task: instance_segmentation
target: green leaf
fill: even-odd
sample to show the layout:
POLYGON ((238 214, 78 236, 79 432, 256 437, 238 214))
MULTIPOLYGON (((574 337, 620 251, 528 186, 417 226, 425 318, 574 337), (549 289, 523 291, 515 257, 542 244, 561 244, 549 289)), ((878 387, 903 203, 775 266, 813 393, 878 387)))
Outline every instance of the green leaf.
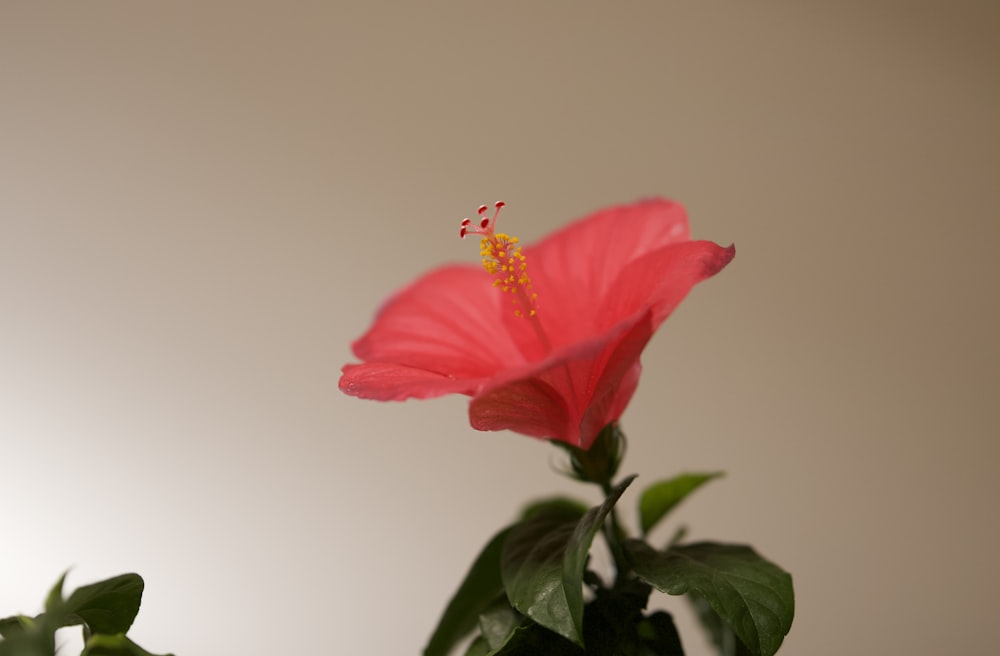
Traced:
POLYGON ((539 623, 576 642, 580 642, 580 634, 569 607, 563 583, 563 560, 577 524, 558 515, 547 515, 543 514, 514 526, 503 546, 501 554, 501 571, 504 587, 511 604, 519 611, 539 623))
MULTIPOLYGON (((423 652, 424 656, 446 656, 462 638, 475 628, 481 614, 487 611, 496 598, 505 592, 500 572, 500 558, 501 546, 509 531, 509 527, 495 535, 481 552, 447 607, 431 637, 428 645, 423 652)), ((522 512, 522 519, 528 519, 543 515, 553 518, 561 517, 568 521, 576 522, 588 509, 581 502, 565 497, 554 497, 530 503, 522 512)))
POLYGON ((584 638, 588 654, 609 654, 617 656, 636 656, 639 652, 641 644, 639 626, 643 618, 642 613, 647 604, 651 588, 648 584, 635 578, 620 581, 613 589, 599 588, 595 590, 595 598, 585 606, 584 621, 584 638))
POLYGON ((643 492, 639 502, 640 521, 642 534, 646 535, 655 525, 692 492, 708 481, 723 476, 722 471, 712 473, 683 473, 673 478, 658 482, 650 486, 643 492))
POLYGON ((716 613, 705 599, 690 591, 685 597, 691 605, 708 637, 717 650, 718 656, 752 656, 752 652, 738 639, 730 626, 716 613))
POLYGON ((0 621, 0 656, 51 656, 55 651, 55 628, 47 624, 44 612, 36 618, 21 615, 5 618, 0 621))
POLYGON ((33 619, 27 616, 19 615, 0 619, 0 637, 8 638, 16 634, 20 634, 24 632, 34 624, 33 619))
POLYGON ((53 656, 55 653, 55 645, 52 639, 47 640, 43 637, 38 635, 18 635, 12 638, 0 640, 0 656, 53 656))
POLYGON ((637 476, 631 475, 611 489, 608 496, 601 505, 589 510, 579 522, 568 546, 565 557, 563 579, 567 597, 577 628, 582 631, 583 607, 583 578, 590 549, 594 538, 622 494, 637 476))
POLYGON ((59 624, 63 626, 84 623, 90 632, 96 634, 114 634, 126 632, 131 626, 139 610, 144 586, 143 579, 137 574, 132 573, 117 576, 92 584, 77 588, 58 610, 64 617, 59 624))
POLYGON ((523 620, 523 616, 511 607, 505 597, 500 599, 489 609, 479 617, 480 634, 485 640, 490 649, 496 651, 503 647, 510 639, 514 632, 523 620))
POLYGON ((638 625, 637 630, 641 643, 638 656, 684 656, 681 641, 671 615, 662 611, 658 611, 645 618, 638 625))
POLYGON ((462 638, 475 628, 480 614, 484 612, 504 590, 500 572, 500 557, 502 545, 510 529, 506 528, 495 535, 481 551, 455 594, 447 606, 424 651, 424 656, 446 656, 462 638))
POLYGON ((48 593, 45 603, 45 608, 46 612, 51 614, 57 612, 61 607, 64 601, 63 596, 63 587, 67 573, 64 572, 48 593))
POLYGON ((582 584, 587 557, 594 537, 620 496, 635 477, 631 476, 614 488, 602 504, 590 509, 576 523, 560 512, 543 513, 512 526, 501 551, 501 571, 505 589, 513 607, 539 624, 582 646, 583 601, 582 584))
MULTIPOLYGON (((99 634, 92 635, 87 641, 80 656, 157 656, 139 646, 123 634, 119 633, 115 635, 99 634)), ((165 656, 173 656, 169 654, 165 656)))
POLYGON ((673 547, 665 552, 657 552, 644 542, 632 540, 625 544, 636 574, 661 591, 674 595, 693 593, 705 599, 716 613, 729 624, 748 649, 757 656, 772 656, 778 649, 791 627, 794 614, 794 595, 791 576, 779 567, 758 555, 752 548, 742 545, 729 545, 705 542, 673 547))
POLYGON ((477 636, 468 647, 464 656, 489 656, 491 649, 483 636, 477 636))
MULTIPOLYGON (((529 620, 525 620, 522 624, 517 627, 505 644, 498 649, 483 651, 470 649, 466 656, 583 656, 584 652, 582 648, 567 640, 563 637, 529 620)), ((481 645, 487 645, 484 639, 481 645)))
POLYGON ((564 497, 553 497, 533 502, 524 507, 521 513, 521 519, 524 520, 530 519, 542 514, 557 513, 573 519, 577 519, 583 515, 588 509, 587 505, 575 499, 564 497))

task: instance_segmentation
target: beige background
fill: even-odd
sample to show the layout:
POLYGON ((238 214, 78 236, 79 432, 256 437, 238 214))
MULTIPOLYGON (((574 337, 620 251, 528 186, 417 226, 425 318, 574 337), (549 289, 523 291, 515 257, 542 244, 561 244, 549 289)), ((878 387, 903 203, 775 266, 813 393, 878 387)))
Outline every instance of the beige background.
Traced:
MULTIPOLYGON (((149 649, 183 654, 414 654, 481 543, 527 499, 559 491, 594 494, 552 474, 555 449, 525 437, 471 431, 462 398, 388 405, 345 398, 335 388, 340 368, 382 298, 419 273, 444 261, 475 261, 476 246, 456 239, 457 222, 485 201, 507 200, 506 228, 529 241, 599 206, 658 193, 688 204, 695 236, 738 245, 735 263, 689 298, 647 349, 643 382, 623 421, 632 443, 626 466, 646 483, 684 469, 729 471, 677 512, 696 537, 750 542, 794 573, 799 613, 783 654, 974 654, 995 650, 998 422, 998 183, 1000 179, 1000 4, 993 2, 431 2, 390 4, 329 2, 7 2, 0 4, 0 483, 4 509, 0 553, 0 614, 37 611, 48 586, 69 565, 73 586, 131 569, 144 574, 148 590, 133 635, 149 649)), ((689 653, 707 653, 681 612, 689 653)))

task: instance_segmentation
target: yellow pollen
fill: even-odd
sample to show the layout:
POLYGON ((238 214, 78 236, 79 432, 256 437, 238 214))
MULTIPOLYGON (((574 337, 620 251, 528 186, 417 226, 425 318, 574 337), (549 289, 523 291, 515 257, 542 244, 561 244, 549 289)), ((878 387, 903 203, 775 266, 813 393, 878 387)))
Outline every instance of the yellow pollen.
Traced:
MULTIPOLYGON (((488 216, 488 207, 484 204, 477 209, 479 219, 464 218, 461 222, 459 232, 461 238, 475 234, 481 236, 480 245, 480 254, 483 267, 493 278, 493 287, 503 293, 511 293, 515 316, 522 317, 535 317, 537 313, 536 302, 538 295, 533 291, 531 281, 527 271, 526 257, 523 253, 517 237, 495 231, 496 222, 500 211, 506 204, 501 201, 496 201, 492 217, 488 216)), ((550 347, 550 343, 537 319, 531 322, 543 346, 547 351, 550 347)))
POLYGON ((493 286, 504 293, 511 293, 515 316, 522 317, 534 317, 536 313, 535 303, 538 295, 533 291, 527 271, 526 257, 518 245, 519 239, 501 232, 481 238, 480 249, 484 269, 490 274, 496 276, 493 286))

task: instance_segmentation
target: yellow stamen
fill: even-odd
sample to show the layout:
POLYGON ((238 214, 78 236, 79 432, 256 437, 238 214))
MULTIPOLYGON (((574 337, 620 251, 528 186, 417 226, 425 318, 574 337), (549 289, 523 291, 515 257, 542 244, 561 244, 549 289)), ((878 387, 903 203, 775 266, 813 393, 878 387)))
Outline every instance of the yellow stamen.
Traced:
POLYGON ((522 247, 518 246, 519 239, 501 232, 481 238, 480 251, 483 258, 483 267, 490 274, 496 276, 493 285, 503 292, 511 294, 516 317, 536 316, 535 302, 538 295, 532 291, 530 278, 527 273, 526 257, 522 252, 522 247))
MULTIPOLYGON (((533 291, 530 278, 527 273, 526 257, 523 253, 517 237, 495 232, 496 221, 500 210, 505 205, 501 200, 494 204, 495 210, 492 217, 487 217, 488 206, 482 204, 477 211, 481 218, 476 225, 470 217, 462 220, 458 236, 463 238, 471 234, 481 235, 480 252, 484 269, 494 278, 493 286, 502 292, 511 294, 516 317, 535 317, 537 313, 536 302, 537 294, 533 291)), ((536 318, 532 323, 547 350, 549 342, 536 318)))

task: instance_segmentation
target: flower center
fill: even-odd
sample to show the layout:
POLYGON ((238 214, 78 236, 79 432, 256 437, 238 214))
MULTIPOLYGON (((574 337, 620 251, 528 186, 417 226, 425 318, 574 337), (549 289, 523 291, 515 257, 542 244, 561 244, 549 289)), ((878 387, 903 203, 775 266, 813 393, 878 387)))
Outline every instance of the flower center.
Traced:
POLYGON ((537 310, 536 304, 537 294, 533 291, 530 278, 527 273, 527 263, 517 237, 495 232, 496 222, 500 209, 506 204, 498 200, 492 217, 486 217, 488 207, 484 204, 477 210, 481 218, 478 225, 473 225, 472 219, 466 218, 461 222, 460 237, 464 239, 467 234, 481 234, 480 253, 484 269, 494 277, 493 286, 502 292, 511 294, 515 315, 519 317, 535 317, 537 310))

